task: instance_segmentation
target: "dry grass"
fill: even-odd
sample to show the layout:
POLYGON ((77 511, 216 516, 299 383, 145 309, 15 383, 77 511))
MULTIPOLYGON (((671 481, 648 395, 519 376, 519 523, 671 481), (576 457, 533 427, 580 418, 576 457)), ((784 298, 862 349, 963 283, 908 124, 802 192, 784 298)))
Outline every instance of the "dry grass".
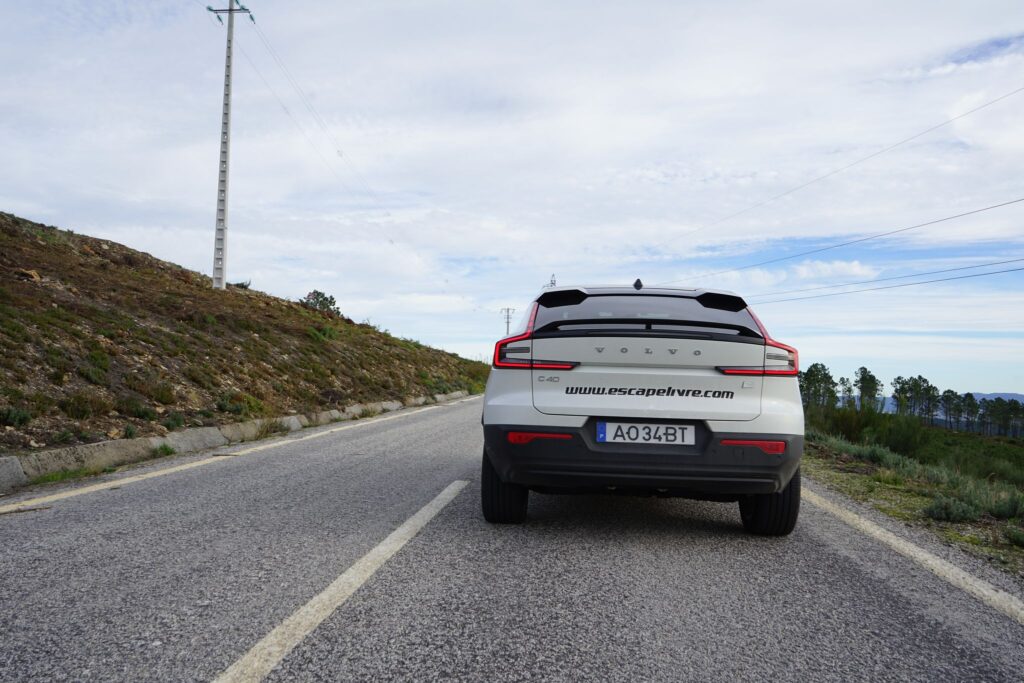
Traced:
POLYGON ((454 390, 482 391, 489 367, 382 332, 376 328, 249 289, 213 290, 207 277, 112 242, 90 238, 0 213, 0 408, 0 449, 17 450, 41 444, 93 441, 129 426, 139 436, 160 435, 176 423, 209 425, 294 411, 300 413, 454 390))

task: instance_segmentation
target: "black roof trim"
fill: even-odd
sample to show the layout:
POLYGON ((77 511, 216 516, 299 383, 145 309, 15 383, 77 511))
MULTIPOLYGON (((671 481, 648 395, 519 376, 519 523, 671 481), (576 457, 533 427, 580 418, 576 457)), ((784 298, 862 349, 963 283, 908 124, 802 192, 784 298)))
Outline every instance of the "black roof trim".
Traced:
POLYGON ((688 290, 661 288, 645 288, 639 291, 629 287, 589 287, 585 288, 567 288, 544 291, 536 300, 545 309, 578 304, 592 296, 613 296, 617 295, 638 296, 658 296, 696 299, 703 307, 734 312, 738 312, 747 308, 746 302, 738 295, 721 292, 700 290, 688 290))
POLYGON ((697 301, 703 306, 707 308, 737 312, 744 310, 747 306, 746 302, 739 296, 715 292, 706 292, 696 297, 697 301))

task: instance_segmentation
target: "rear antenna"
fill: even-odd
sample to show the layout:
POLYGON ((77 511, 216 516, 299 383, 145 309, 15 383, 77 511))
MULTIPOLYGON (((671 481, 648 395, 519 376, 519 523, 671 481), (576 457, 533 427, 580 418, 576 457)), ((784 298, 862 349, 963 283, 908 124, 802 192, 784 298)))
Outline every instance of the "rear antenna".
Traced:
POLYGON ((639 278, 633 283, 633 287, 637 290, 638 290, 642 289, 643 285, 643 284, 639 278))

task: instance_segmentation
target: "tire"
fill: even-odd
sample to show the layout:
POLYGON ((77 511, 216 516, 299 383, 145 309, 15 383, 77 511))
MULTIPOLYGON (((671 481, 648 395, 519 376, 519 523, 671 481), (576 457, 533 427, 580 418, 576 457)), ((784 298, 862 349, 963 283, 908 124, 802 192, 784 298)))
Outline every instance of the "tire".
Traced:
POLYGON ((529 490, 524 486, 503 482, 484 451, 482 461, 481 488, 481 499, 483 515, 487 522, 502 524, 513 524, 522 523, 526 518, 529 490))
POLYGON ((746 531, 753 534, 767 536, 784 536, 790 534, 794 528, 798 517, 800 505, 800 471, 798 468, 789 483, 781 492, 771 494, 751 495, 740 500, 739 505, 743 525, 746 531))

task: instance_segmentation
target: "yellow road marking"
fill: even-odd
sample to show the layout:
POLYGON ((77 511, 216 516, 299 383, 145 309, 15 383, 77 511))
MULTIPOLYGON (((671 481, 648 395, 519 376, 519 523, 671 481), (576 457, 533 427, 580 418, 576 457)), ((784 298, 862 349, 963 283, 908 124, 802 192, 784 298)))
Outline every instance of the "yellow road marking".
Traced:
POLYGON ((1024 602, 1012 595, 970 574, 949 562, 930 553, 916 545, 857 514, 805 489, 802 493, 803 499, 830 513, 856 529, 880 541, 902 555, 922 566, 949 583, 961 589, 1018 622, 1024 626, 1024 602))
POLYGON ((442 492, 335 579, 328 587, 283 621, 219 676, 215 679, 215 683, 260 682, 308 635, 342 605, 382 566, 458 495, 469 482, 458 480, 446 487, 442 492))

